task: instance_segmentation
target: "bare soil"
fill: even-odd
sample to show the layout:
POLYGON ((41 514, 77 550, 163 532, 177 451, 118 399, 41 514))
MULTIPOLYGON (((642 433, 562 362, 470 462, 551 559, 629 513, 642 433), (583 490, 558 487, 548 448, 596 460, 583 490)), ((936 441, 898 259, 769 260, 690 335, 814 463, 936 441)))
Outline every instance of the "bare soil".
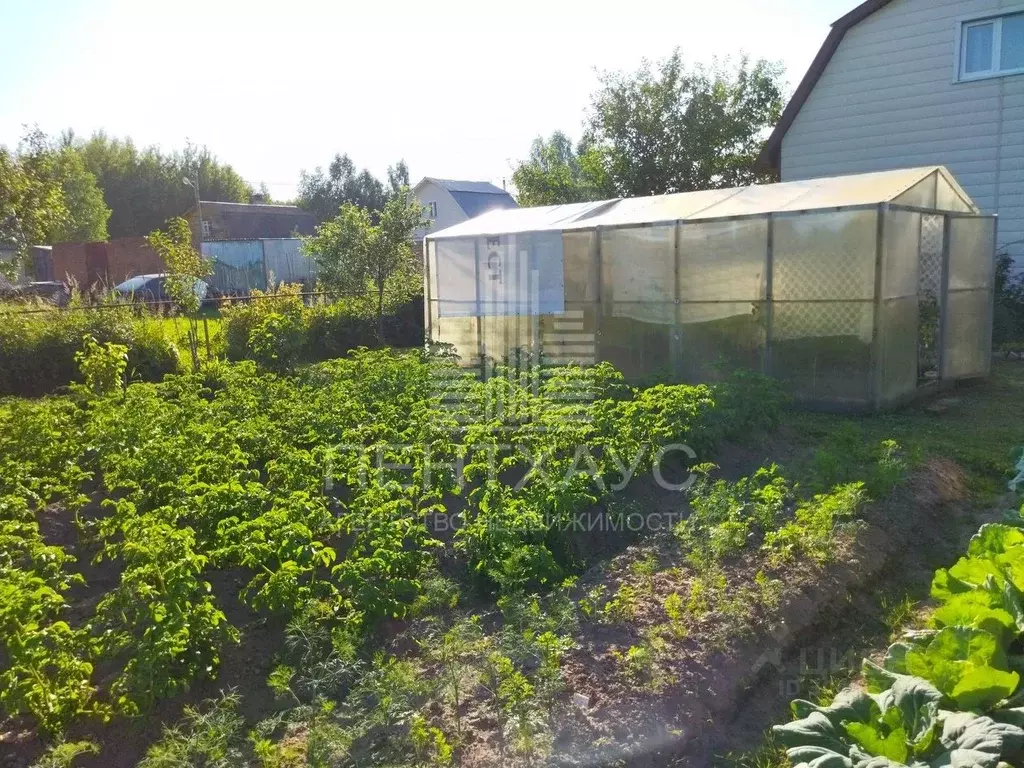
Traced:
MULTIPOLYGON (((875 585, 893 575, 920 585, 930 581, 935 560, 948 561, 958 554, 980 520, 963 509, 967 494, 963 473, 951 461, 933 460, 916 470, 889 499, 866 510, 866 522, 840 537, 832 566, 797 564, 774 574, 784 585, 780 602, 774 610, 752 604, 748 615, 723 617, 712 611, 685 638, 671 641, 669 652, 658 657, 658 676, 664 682, 656 688, 630 680, 615 655, 642 641, 645 629, 666 622, 663 600, 675 591, 686 595, 690 575, 677 542, 668 534, 640 542, 580 579, 580 593, 603 583, 611 596, 621 583, 630 583, 641 593, 636 617, 624 624, 584 623, 564 667, 568 687, 558 714, 553 757, 557 765, 705 766, 725 750, 755 745, 768 725, 785 718, 785 708, 796 693, 786 671, 812 648, 815 659, 824 651, 825 665, 852 658, 842 637, 831 636, 829 630, 851 603, 870 603, 875 585), (653 554, 659 561, 659 573, 646 585, 630 566, 653 554)), ((501 764, 497 723, 482 712, 470 720, 472 739, 462 756, 465 767, 501 764)), ((725 566, 730 591, 749 583, 764 563, 749 555, 725 566)))

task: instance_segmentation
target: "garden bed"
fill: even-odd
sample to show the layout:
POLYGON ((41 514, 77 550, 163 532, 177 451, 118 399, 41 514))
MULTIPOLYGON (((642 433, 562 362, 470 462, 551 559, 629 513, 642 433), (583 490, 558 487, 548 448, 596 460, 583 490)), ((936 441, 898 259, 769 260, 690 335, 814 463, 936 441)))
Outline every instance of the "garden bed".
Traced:
MULTIPOLYGON (((777 388, 758 377, 732 377, 710 387, 629 388, 611 367, 559 372, 537 391, 506 376, 475 384, 461 378, 463 408, 503 400, 502 418, 460 431, 452 411, 439 406, 437 363, 417 353, 363 352, 284 378, 251 365, 210 364, 201 374, 120 388, 117 355, 98 351, 69 397, 0 402, 0 528, 10 560, 0 561, 0 586, 10 598, 0 610, 7 633, 0 671, 6 709, 0 753, 11 765, 28 766, 56 737, 93 742, 100 752, 76 757, 75 766, 202 764, 216 758, 222 766, 321 764, 470 765, 609 762, 656 766, 670 760, 706 763, 748 700, 743 694, 843 599, 872 587, 890 556, 916 542, 924 558, 943 546, 943 524, 965 492, 959 468, 912 443, 922 433, 934 447, 983 425, 977 411, 1017 395, 1021 381, 1011 376, 965 395, 962 407, 937 420, 923 413, 864 421, 788 414, 783 425, 777 388), (648 462, 623 494, 609 491, 617 455, 681 441, 721 464, 684 496, 655 487, 648 462), (655 532, 576 535, 562 526, 580 514, 671 514, 671 524, 655 532), (566 484, 519 485, 543 452, 545 470, 566 484), (429 466, 408 453, 408 445, 429 445, 443 460, 429 466), (457 512, 461 523, 444 534, 421 522, 457 512), (590 446, 596 474, 580 473, 580 444, 590 446), (457 493, 456 460, 462 453, 469 483, 457 493), (584 402, 562 397, 583 387, 584 402), (487 455, 502 459, 490 477, 487 455), (378 445, 385 461, 372 472, 378 445)), ((983 445, 960 443, 972 487, 997 461, 983 445)), ((987 437, 1008 425, 1000 414, 987 437)))

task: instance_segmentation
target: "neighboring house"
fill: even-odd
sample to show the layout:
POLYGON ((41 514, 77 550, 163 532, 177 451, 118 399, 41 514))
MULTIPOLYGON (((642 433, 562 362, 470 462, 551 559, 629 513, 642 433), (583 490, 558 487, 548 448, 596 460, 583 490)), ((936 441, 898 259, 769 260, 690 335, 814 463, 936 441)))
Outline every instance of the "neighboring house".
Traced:
POLYGON ((760 166, 777 169, 783 181, 906 167, 945 165, 984 212, 1000 214, 998 241, 1024 266, 1024 0, 868 0, 837 21, 784 113, 759 160, 760 166))
POLYGON ((417 240, 421 240, 427 232, 436 232, 475 217, 485 212, 495 209, 518 208, 517 204, 508 192, 488 182, 446 180, 425 177, 413 189, 414 194, 426 210, 426 216, 431 222, 430 230, 418 230, 415 236, 417 240))
POLYGON ((226 202, 201 201, 199 207, 202 211, 202 221, 200 225, 197 207, 193 207, 185 214, 197 241, 236 240, 267 238, 290 238, 296 235, 312 235, 316 226, 314 215, 295 206, 287 205, 230 203, 226 202))

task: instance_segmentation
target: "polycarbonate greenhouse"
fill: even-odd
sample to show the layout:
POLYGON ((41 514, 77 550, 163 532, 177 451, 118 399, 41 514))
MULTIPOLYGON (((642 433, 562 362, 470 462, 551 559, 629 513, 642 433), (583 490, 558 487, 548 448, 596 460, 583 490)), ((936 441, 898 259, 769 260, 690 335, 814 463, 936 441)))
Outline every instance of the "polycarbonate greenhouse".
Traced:
POLYGON ((892 406, 950 382, 987 375, 990 365, 997 219, 980 211, 944 167, 931 167, 749 187, 545 207, 493 211, 427 237, 425 274, 427 336, 433 343, 451 345, 466 365, 485 366, 528 348, 546 364, 611 362, 633 380, 708 381, 736 368, 763 371, 787 383, 798 402, 830 407, 864 409, 892 406))

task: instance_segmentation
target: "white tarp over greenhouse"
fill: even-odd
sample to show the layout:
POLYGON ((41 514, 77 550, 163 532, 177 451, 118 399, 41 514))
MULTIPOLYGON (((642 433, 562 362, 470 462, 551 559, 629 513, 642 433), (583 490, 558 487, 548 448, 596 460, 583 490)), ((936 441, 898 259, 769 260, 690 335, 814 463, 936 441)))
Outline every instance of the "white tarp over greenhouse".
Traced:
POLYGON ((530 347, 552 362, 609 360, 634 379, 657 376, 686 380, 709 378, 733 367, 759 368, 789 382, 798 398, 825 403, 875 407, 907 398, 925 384, 987 374, 994 263, 995 217, 984 217, 945 168, 930 167, 748 187, 554 206, 493 211, 428 236, 426 266, 428 332, 433 343, 451 344, 467 364, 499 361, 515 348, 530 347))

